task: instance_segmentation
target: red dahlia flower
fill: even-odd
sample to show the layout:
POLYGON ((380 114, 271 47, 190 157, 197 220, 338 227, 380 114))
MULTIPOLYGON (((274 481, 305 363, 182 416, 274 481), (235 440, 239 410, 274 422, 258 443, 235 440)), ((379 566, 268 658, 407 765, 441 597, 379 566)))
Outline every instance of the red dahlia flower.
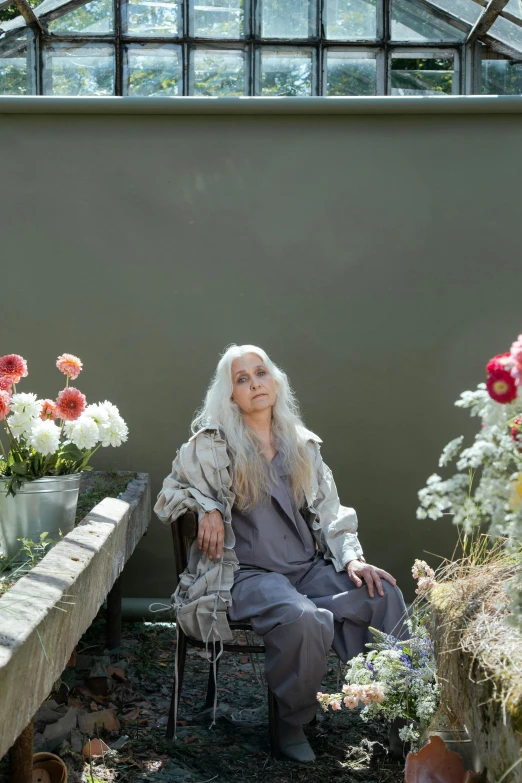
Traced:
POLYGON ((491 359, 486 366, 486 370, 488 374, 494 374, 500 371, 507 369, 506 366, 512 359, 511 354, 509 352, 497 355, 491 359))
POLYGON ((517 388, 515 380, 509 371, 502 369, 490 375, 487 379, 486 384, 488 392, 492 399, 502 404, 506 404, 512 402, 517 396, 517 388))
POLYGON ((11 390, 12 382, 10 377, 6 375, 0 375, 0 390, 10 392, 11 390))
POLYGON ((513 426, 511 430, 511 435, 513 439, 517 445, 519 451, 522 451, 522 418, 516 418, 514 421, 513 426))
POLYGON ((12 383, 17 384, 22 377, 26 377, 28 374, 26 361, 20 356, 15 354, 7 355, 0 358, 0 375, 9 378, 12 383))
POLYGON ((68 387, 61 391, 58 395, 56 402, 56 417, 69 421, 73 421, 79 418, 85 409, 86 405, 86 397, 80 391, 73 387, 68 387))

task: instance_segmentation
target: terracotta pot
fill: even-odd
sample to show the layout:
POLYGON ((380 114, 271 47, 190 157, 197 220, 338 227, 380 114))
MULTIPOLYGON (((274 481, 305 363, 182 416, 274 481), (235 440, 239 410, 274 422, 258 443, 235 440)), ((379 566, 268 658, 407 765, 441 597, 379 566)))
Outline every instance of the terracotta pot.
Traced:
POLYGON ((32 783, 67 783, 68 775, 66 765, 60 757, 50 752, 40 752, 33 755, 33 762, 32 783))

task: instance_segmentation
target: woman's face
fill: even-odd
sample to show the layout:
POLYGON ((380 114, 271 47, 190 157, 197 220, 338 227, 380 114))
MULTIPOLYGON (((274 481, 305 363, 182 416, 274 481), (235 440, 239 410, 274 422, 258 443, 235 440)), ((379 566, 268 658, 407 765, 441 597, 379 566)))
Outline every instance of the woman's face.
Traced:
POLYGON ((257 354, 248 353, 233 360, 231 368, 233 389, 232 397, 240 408, 243 414, 251 414, 271 408, 275 404, 276 394, 275 382, 263 361, 257 354))

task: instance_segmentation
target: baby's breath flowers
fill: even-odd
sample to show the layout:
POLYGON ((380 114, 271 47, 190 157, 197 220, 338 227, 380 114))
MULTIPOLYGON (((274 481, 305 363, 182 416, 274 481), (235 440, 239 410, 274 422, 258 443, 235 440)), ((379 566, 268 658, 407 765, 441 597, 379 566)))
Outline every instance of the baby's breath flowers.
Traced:
MULTIPOLYGON (((463 447, 463 436, 452 440, 443 450, 438 466, 445 467, 455 459, 456 471, 448 479, 435 473, 427 479, 426 486, 418 492, 419 504, 416 518, 436 520, 446 515, 451 516, 455 524, 463 528, 465 535, 487 523, 491 537, 505 536, 507 550, 518 552, 522 541, 522 499, 519 489, 522 485, 522 333, 513 344, 510 351, 494 356, 486 365, 486 383, 480 383, 476 390, 463 392, 455 405, 469 409, 471 417, 479 417, 481 426, 471 446, 463 447)), ((522 628, 522 581, 517 597, 515 596, 512 607, 517 622, 522 628)), ((419 579, 418 592, 430 584, 419 579)))
POLYGON ((342 692, 331 694, 319 692, 317 698, 324 711, 340 711, 343 705, 350 710, 362 707, 360 716, 364 721, 380 715, 391 722, 396 718, 406 719, 407 723, 399 732, 401 739, 411 742, 414 750, 418 745, 422 734, 429 725, 439 706, 439 690, 437 682, 433 645, 425 628, 416 620, 409 620, 408 624, 411 635, 406 641, 371 628, 375 641, 367 645, 371 650, 366 654, 360 654, 349 661, 342 692))
POLYGON ((59 392, 56 399, 38 399, 35 393, 16 392, 15 384, 27 374, 27 363, 20 355, 10 354, 0 358, 0 421, 4 421, 9 447, 6 451, 0 437, 0 477, 8 479, 8 493, 13 494, 22 482, 48 476, 76 473, 87 468, 88 461, 97 449, 103 446, 120 446, 128 438, 128 428, 117 407, 108 401, 88 405, 85 395, 79 390, 69 385, 69 380, 77 378, 83 367, 81 360, 72 354, 62 354, 56 361, 57 368, 67 376, 66 387, 59 392))

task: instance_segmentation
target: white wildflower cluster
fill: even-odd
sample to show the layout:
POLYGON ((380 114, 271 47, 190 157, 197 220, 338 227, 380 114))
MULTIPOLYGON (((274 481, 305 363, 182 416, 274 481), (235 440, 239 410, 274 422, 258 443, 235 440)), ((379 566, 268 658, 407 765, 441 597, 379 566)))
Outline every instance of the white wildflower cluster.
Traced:
MULTIPOLYGON (((454 459, 458 472, 446 480, 435 474, 427 480, 426 485, 418 494, 420 503, 417 512, 417 519, 437 519, 447 514, 451 515, 455 524, 462 527, 467 534, 480 525, 487 524, 491 535, 495 537, 501 535, 507 537, 507 546, 515 552, 522 544, 522 385, 518 386, 515 398, 510 402, 498 402, 490 396, 485 384, 479 384, 477 390, 464 392, 456 403, 458 407, 469 409, 471 415, 479 418, 482 424, 471 445, 463 449, 463 437, 455 438, 444 449, 439 462, 442 468, 454 459)), ((515 624, 522 625, 522 596, 519 590, 513 590, 513 608, 515 624)))
POLYGON ((67 440, 75 444, 78 448, 91 450, 99 443, 103 446, 109 446, 117 447, 127 440, 128 434, 128 429, 127 425, 121 416, 117 407, 108 401, 101 403, 88 405, 78 419, 65 423, 65 433, 67 440))
POLYGON ((398 716, 409 720, 407 736, 413 748, 417 747, 422 731, 429 725, 439 706, 439 690, 436 678, 436 670, 433 646, 425 628, 417 622, 408 621, 410 639, 402 640, 372 629, 376 641, 369 645, 370 651, 366 654, 360 654, 349 662, 342 693, 334 694, 318 693, 317 698, 325 711, 330 707, 335 711, 342 709, 342 704, 350 709, 363 705, 360 715, 364 721, 381 715, 391 722, 398 716))
POLYGON ((466 532, 485 522, 490 525, 490 532, 494 535, 505 534, 514 535, 518 541, 522 541, 522 450, 519 437, 513 434, 513 426, 522 415, 522 387, 519 387, 516 399, 512 403, 502 404, 489 397, 485 384, 480 384, 477 390, 464 392, 456 403, 457 407, 468 408, 472 416, 480 417, 482 425, 471 446, 462 450, 463 437, 455 438, 444 449, 439 462, 441 467, 455 459, 458 472, 446 480, 433 474, 418 495, 420 503, 417 512, 418 519, 437 519, 446 514, 452 515, 455 524, 463 526, 466 532))

